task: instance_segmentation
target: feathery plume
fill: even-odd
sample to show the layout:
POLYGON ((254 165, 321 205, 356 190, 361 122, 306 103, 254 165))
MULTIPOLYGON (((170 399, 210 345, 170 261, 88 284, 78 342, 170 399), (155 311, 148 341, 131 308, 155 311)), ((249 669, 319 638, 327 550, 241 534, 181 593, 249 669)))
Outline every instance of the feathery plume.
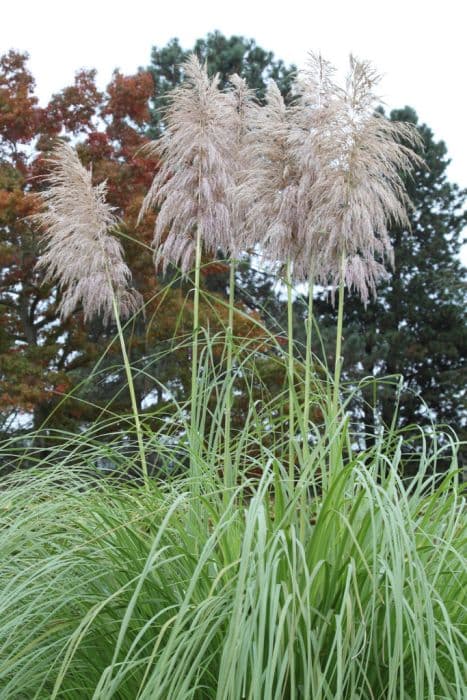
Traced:
POLYGON ((335 68, 319 54, 310 52, 305 68, 299 72, 293 84, 292 89, 296 99, 289 110, 290 128, 288 143, 290 150, 290 156, 296 164, 298 174, 297 199, 300 216, 298 224, 300 233, 301 250, 297 252, 294 273, 295 278, 306 279, 311 273, 314 279, 324 267, 320 261, 321 243, 319 239, 319 231, 310 226, 310 215, 313 211, 313 189, 321 163, 322 156, 321 140, 325 143, 329 136, 339 103, 340 92, 333 79, 335 68))
MULTIPOLYGON (((232 233, 232 255, 238 258, 245 248, 245 231, 247 227, 245 201, 237 195, 238 190, 247 175, 252 159, 250 145, 248 141, 248 137, 251 126, 258 114, 260 107, 256 99, 255 91, 249 88, 245 79, 234 73, 229 79, 232 88, 228 93, 231 99, 232 117, 232 122, 234 130, 233 139, 233 145, 236 163, 234 175, 235 190, 234 195, 231 199, 232 233)), ((248 196, 247 202, 251 201, 248 196)))
POLYGON ((313 154, 316 164, 314 181, 310 190, 310 206, 305 223, 308 241, 319 251, 321 281, 336 286, 342 273, 341 262, 344 258, 344 283, 359 293, 364 303, 368 301, 369 293, 375 294, 377 281, 386 274, 383 263, 386 259, 393 264, 393 251, 387 227, 389 220, 409 227, 406 210, 410 203, 405 191, 402 175, 411 171, 415 163, 424 163, 409 147, 421 142, 413 125, 390 121, 376 111, 380 101, 374 90, 379 78, 370 63, 351 58, 345 90, 341 90, 331 82, 328 83, 329 96, 326 122, 316 135, 313 154))
POLYGON ((76 152, 69 144, 62 142, 55 148, 49 161, 52 167, 47 179, 49 187, 40 194, 46 207, 45 211, 33 217, 44 230, 45 248, 37 263, 37 267, 46 271, 45 281, 57 281, 63 293, 59 309, 62 318, 69 316, 81 302, 83 307, 85 321, 100 313, 106 323, 113 317, 113 306, 115 298, 121 316, 125 317, 137 310, 141 303, 141 297, 136 291, 129 288, 131 273, 123 258, 123 250, 119 241, 108 232, 118 223, 113 208, 105 201, 106 182, 93 187, 91 171, 83 167, 76 152))
POLYGON ((329 111, 333 105, 333 99, 339 91, 333 78, 336 71, 334 66, 323 58, 320 53, 309 52, 305 68, 299 71, 292 85, 292 93, 299 98, 298 106, 292 110, 298 118, 301 128, 310 129, 309 136, 314 137, 316 129, 323 125, 322 112, 329 111))
POLYGON ((245 136, 247 131, 251 113, 256 111, 259 107, 256 98, 255 91, 248 87, 246 80, 237 74, 233 74, 228 78, 232 88, 229 92, 234 112, 233 118, 233 122, 236 132, 235 139, 238 144, 243 145, 245 136))
POLYGON ((259 244, 267 258, 272 262, 283 262, 287 257, 293 265, 298 262, 301 248, 299 219, 304 214, 299 210, 297 196, 298 174, 295 162, 292 157, 288 142, 290 127, 286 106, 277 84, 272 79, 267 88, 265 105, 252 114, 251 126, 247 141, 249 160, 244 179, 238 190, 238 197, 241 205, 247 212, 247 228, 243 243, 247 248, 259 244))
POLYGON ((140 214, 140 220, 147 210, 155 206, 160 206, 157 218, 153 244, 156 250, 156 265, 162 262, 164 270, 169 263, 177 264, 185 274, 193 267, 196 244, 196 230, 199 229, 205 250, 215 254, 219 248, 226 253, 232 250, 231 209, 236 165, 233 145, 235 134, 232 105, 229 96, 219 90, 219 76, 209 79, 205 66, 201 65, 196 55, 191 55, 184 64, 185 82, 170 93, 170 101, 164 116, 165 128, 160 139, 150 144, 147 151, 160 159, 161 165, 145 198, 140 214))

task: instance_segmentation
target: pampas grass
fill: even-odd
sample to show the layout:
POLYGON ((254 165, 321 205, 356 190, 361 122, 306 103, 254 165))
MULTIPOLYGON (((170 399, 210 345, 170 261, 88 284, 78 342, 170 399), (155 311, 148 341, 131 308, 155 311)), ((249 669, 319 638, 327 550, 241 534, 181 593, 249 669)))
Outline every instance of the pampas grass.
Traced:
MULTIPOLYGON (((148 149, 162 161, 141 211, 160 206, 155 231, 156 263, 179 265, 184 275, 195 265, 194 324, 192 342, 192 387, 190 397, 155 416, 154 429, 143 434, 132 390, 133 414, 124 422, 130 435, 108 434, 103 422, 74 437, 61 433, 58 447, 25 456, 37 463, 30 473, 14 470, 0 491, 0 620, 0 698, 162 700, 340 700, 463 699, 465 691, 465 506, 458 477, 456 442, 445 435, 418 439, 418 473, 410 483, 402 478, 406 436, 391 427, 368 450, 357 449, 363 437, 351 427, 340 391, 340 355, 345 284, 355 289, 366 302, 392 253, 386 225, 392 219, 404 224, 407 202, 402 180, 415 160, 409 145, 417 140, 410 127, 392 124, 375 114, 377 76, 369 64, 353 59, 345 89, 335 85, 332 65, 312 55, 305 72, 296 81, 294 106, 288 109, 274 81, 268 87, 265 107, 256 106, 243 80, 232 78, 234 89, 223 94, 194 56, 185 64, 186 82, 172 93, 162 137, 148 149), (234 254, 244 246, 261 247, 269 260, 287 269, 289 352, 282 352, 276 337, 263 327, 261 342, 233 339, 233 262, 227 334, 207 338, 198 353, 201 252, 234 254), (338 326, 334 380, 323 366, 311 381, 312 278, 339 288, 338 326), (292 277, 310 280, 306 367, 293 357, 292 277), (271 400, 256 400, 253 388, 264 381, 254 367, 265 355, 289 383, 271 400), (145 486, 127 482, 129 469, 121 449, 135 431, 145 486), (240 430, 231 429, 234 382, 241 382, 248 399, 240 430), (213 359, 227 336, 227 369, 213 359), (159 472, 149 479, 146 456, 155 452, 159 472), (112 465, 112 476, 104 479, 98 467, 103 457, 112 465), (438 461, 451 461, 446 475, 437 474, 438 461), (310 421, 310 401, 316 409, 310 421)), ((104 184, 95 188, 69 145, 55 152, 51 189, 42 196, 50 209, 38 219, 46 230, 47 248, 40 263, 65 288, 64 313, 83 302, 86 318, 97 312, 115 316, 131 393, 132 381, 120 323, 130 276, 110 231, 116 219, 104 199, 104 184), (92 276, 82 267, 87 255, 94 255, 92 276), (108 272, 96 300, 89 295, 108 272)), ((21 467, 25 458, 14 439, 0 447, 0 460, 21 467)), ((163 394, 171 392, 153 377, 163 394)))

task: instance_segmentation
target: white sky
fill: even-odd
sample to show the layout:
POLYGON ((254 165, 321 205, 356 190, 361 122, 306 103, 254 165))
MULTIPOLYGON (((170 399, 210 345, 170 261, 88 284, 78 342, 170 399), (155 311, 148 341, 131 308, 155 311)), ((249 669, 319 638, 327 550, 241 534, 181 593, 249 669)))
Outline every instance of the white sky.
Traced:
POLYGON ((30 53, 30 67, 36 79, 41 102, 73 81, 75 71, 82 67, 97 68, 100 88, 107 84, 115 67, 128 74, 149 63, 151 46, 164 46, 171 37, 178 36, 184 48, 191 48, 195 40, 218 28, 224 35, 239 34, 256 40, 258 44, 288 63, 302 64, 308 50, 318 50, 339 67, 345 66, 349 53, 371 60, 383 77, 380 92, 389 108, 410 105, 434 131, 437 138, 445 140, 452 160, 449 177, 463 186, 467 186, 466 108, 467 104, 467 3, 463 0, 332 0, 317 2, 306 0, 265 1, 261 0, 112 0, 19 0, 15 3, 3 1, 0 18, 0 52, 15 48, 30 53))

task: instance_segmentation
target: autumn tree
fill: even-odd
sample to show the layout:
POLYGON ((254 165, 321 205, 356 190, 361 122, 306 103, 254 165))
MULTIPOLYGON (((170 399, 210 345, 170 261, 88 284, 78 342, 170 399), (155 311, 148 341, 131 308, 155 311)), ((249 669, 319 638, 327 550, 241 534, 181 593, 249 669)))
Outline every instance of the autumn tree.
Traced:
MULTIPOLYGON (((27 67, 27 55, 11 51, 0 60, 0 221, 1 233, 0 264, 0 311, 1 417, 4 430, 21 423, 21 416, 32 416, 34 426, 38 427, 57 405, 62 395, 84 379, 112 336, 112 329, 104 327, 98 319, 86 326, 79 312, 71 321, 62 322, 57 313, 60 292, 57 288, 44 285, 35 267, 40 243, 40 234, 30 217, 38 210, 37 192, 44 186, 43 177, 47 170, 47 155, 57 135, 75 141, 85 164, 92 160, 96 182, 108 178, 110 196, 124 222, 123 228, 133 231, 138 202, 138 187, 141 199, 149 182, 151 162, 131 158, 146 140, 142 129, 148 118, 147 101, 153 87, 149 75, 123 76, 116 72, 106 94, 99 92, 95 84, 95 71, 79 71, 74 84, 53 96, 45 108, 40 108, 34 93, 34 80, 27 67)), ((60 413, 60 423, 88 418, 93 415, 82 401, 69 404, 66 414, 60 413)), ((103 405, 111 395, 108 382, 103 381, 91 402, 103 405)), ((150 295, 149 268, 151 255, 147 254, 146 277, 138 282, 150 295)), ((116 360, 109 353, 109 364, 116 360)), ((144 256, 133 254, 138 261, 144 256)))
POLYGON ((10 427, 22 411, 35 412, 45 395, 65 387, 65 377, 61 371, 60 358, 51 369, 52 357, 56 355, 59 334, 54 316, 50 311, 49 291, 42 288, 34 268, 37 252, 37 236, 27 218, 35 209, 35 200, 31 179, 33 173, 29 151, 37 136, 51 137, 59 133, 60 125, 51 114, 47 115, 38 105, 34 92, 34 81, 26 66, 27 56, 11 51, 0 58, 0 210, 1 244, 0 299, 1 322, 0 340, 1 416, 3 429, 10 427))

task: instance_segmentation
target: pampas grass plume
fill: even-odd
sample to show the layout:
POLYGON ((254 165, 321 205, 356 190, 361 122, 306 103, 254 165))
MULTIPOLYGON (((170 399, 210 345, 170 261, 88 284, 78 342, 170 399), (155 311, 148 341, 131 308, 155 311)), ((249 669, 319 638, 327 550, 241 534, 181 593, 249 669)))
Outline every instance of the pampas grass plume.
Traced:
POLYGON ((304 78, 296 85, 305 125, 308 117, 308 138, 300 144, 294 143, 295 156, 306 171, 312 166, 313 176, 308 195, 307 215, 304 222, 305 253, 309 256, 315 254, 319 257, 319 279, 322 284, 331 284, 335 289, 342 276, 347 287, 355 289, 366 305, 370 294, 376 294, 377 281, 386 275, 384 260, 393 265, 393 250, 388 231, 389 222, 408 227, 407 209, 411 204, 405 190, 403 176, 412 171, 414 166, 424 164, 411 148, 422 144, 414 125, 390 121, 376 110, 381 102, 374 90, 380 79, 370 63, 350 57, 350 69, 344 90, 334 84, 331 67, 315 59, 309 63, 304 78))
POLYGON ((140 214, 140 220, 150 208, 159 207, 154 235, 155 261, 165 269, 170 262, 186 273, 193 268, 196 246, 196 237, 198 229, 205 252, 215 255, 220 248, 226 255, 233 250, 231 212, 236 164, 234 150, 236 128, 231 97, 219 90, 219 75, 209 78, 206 66, 201 64, 195 55, 191 55, 183 65, 185 81, 170 93, 170 102, 164 113, 164 127, 162 136, 147 147, 147 152, 160 161, 160 167, 144 200, 140 214))
POLYGON ((249 154, 245 175, 237 193, 238 198, 246 212, 247 224, 244 245, 251 248, 259 245, 266 260, 283 263, 287 258, 296 263, 300 263, 301 244, 299 237, 299 220, 304 213, 299 210, 297 197, 298 173, 288 142, 290 126, 286 106, 277 84, 272 79, 267 87, 266 104, 252 115, 247 142, 249 154))
POLYGON ((102 315, 105 323, 112 319, 115 299, 120 316, 128 316, 141 305, 141 296, 130 288, 131 273, 123 258, 122 244, 109 232, 119 223, 113 209, 106 201, 106 182, 93 187, 91 171, 83 167, 75 150, 68 143, 62 142, 54 150, 50 158, 51 171, 47 178, 48 187, 40 194, 46 209, 34 217, 44 231, 45 248, 37 263, 37 268, 46 271, 45 280, 57 282, 63 293, 59 307, 62 318, 67 318, 81 303, 86 321, 97 315, 102 315))

